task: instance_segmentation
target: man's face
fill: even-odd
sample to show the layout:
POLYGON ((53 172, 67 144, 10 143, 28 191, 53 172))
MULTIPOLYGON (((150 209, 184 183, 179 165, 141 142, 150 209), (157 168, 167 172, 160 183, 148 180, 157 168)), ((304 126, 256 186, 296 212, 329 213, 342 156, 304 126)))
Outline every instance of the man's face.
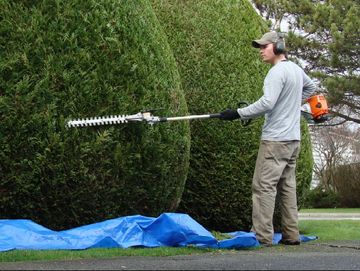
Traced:
POLYGON ((260 48, 260 54, 262 58, 263 61, 272 64, 274 64, 275 59, 276 55, 275 56, 273 48, 274 44, 271 43, 266 45, 261 45, 260 48))

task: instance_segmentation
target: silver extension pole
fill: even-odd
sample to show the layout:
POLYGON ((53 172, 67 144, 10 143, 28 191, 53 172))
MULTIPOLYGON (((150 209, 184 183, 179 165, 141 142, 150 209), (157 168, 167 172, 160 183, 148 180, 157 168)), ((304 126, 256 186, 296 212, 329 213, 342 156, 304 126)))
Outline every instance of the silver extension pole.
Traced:
POLYGON ((205 119, 210 118, 213 116, 209 114, 205 114, 207 115, 191 115, 187 116, 171 117, 165 117, 166 121, 171 121, 184 120, 201 119, 205 119))

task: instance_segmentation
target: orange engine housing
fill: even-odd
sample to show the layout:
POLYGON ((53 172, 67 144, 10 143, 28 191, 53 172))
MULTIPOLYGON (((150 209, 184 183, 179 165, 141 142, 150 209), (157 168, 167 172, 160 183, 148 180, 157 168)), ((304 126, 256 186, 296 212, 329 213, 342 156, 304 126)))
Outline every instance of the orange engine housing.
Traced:
POLYGON ((317 119, 327 114, 328 114, 328 107, 327 102, 324 96, 325 95, 320 94, 319 95, 315 95, 307 99, 307 101, 309 104, 311 109, 311 113, 314 119, 317 119))

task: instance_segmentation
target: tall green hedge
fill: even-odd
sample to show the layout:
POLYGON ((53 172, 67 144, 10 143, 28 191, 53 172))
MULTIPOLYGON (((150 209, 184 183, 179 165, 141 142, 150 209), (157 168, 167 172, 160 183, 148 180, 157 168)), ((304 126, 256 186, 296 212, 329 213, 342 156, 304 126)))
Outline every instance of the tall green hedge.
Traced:
MULTIPOLYGON (((227 108, 235 108, 240 100, 252 102, 262 96, 262 84, 269 67, 261 61, 258 50, 251 47, 251 41, 268 30, 264 21, 260 18, 247 0, 232 0, 214 1, 210 0, 194 1, 172 0, 173 1, 152 0, 153 6, 160 21, 164 27, 177 62, 190 113, 197 114, 222 111, 227 108)), ((249 127, 242 127, 238 121, 226 122, 218 120, 191 121, 191 141, 190 170, 181 204, 178 211, 187 212, 208 228, 224 231, 244 229, 248 230, 251 226, 251 185, 263 119, 255 119, 249 127)), ((299 193, 304 185, 311 181, 311 168, 300 168, 298 179, 299 193)), ((304 153, 298 164, 308 164, 307 152, 310 146, 306 140, 303 145, 304 153)))
POLYGON ((157 215, 165 211, 174 211, 178 205, 183 191, 189 163, 190 132, 188 122, 179 122, 151 127, 144 123, 133 123, 114 126, 65 129, 65 121, 71 118, 75 118, 133 113, 149 108, 164 108, 159 114, 170 115, 183 115, 188 113, 175 61, 163 32, 149 3, 145 0, 130 1, 108 0, 85 0, 60 1, 54 0, 20 1, 0 0, 0 147, 0 218, 30 218, 44 225, 58 229, 72 227, 122 215, 136 214, 157 215))

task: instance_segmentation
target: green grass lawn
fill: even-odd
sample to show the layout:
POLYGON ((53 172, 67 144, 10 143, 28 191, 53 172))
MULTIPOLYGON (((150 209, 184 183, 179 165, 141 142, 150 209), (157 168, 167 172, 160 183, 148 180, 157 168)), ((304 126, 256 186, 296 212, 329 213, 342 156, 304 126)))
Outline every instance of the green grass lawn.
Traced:
POLYGON ((114 248, 108 249, 100 248, 96 248, 84 250, 42 250, 38 251, 32 250, 16 250, 4 252, 0 252, 0 262, 32 261, 41 260, 65 260, 107 258, 126 256, 148 256, 159 257, 163 256, 186 255, 208 253, 213 251, 216 252, 216 249, 203 249, 191 247, 184 247, 180 248, 172 247, 159 247, 157 248, 132 248, 122 249, 114 248))
POLYGON ((299 222, 300 230, 301 234, 311 236, 315 236, 319 237, 319 241, 325 241, 348 240, 360 240, 360 220, 303 220, 299 222))
POLYGON ((360 208, 320 208, 318 209, 302 209, 301 208, 300 213, 317 213, 321 212, 328 213, 360 213, 360 208))

